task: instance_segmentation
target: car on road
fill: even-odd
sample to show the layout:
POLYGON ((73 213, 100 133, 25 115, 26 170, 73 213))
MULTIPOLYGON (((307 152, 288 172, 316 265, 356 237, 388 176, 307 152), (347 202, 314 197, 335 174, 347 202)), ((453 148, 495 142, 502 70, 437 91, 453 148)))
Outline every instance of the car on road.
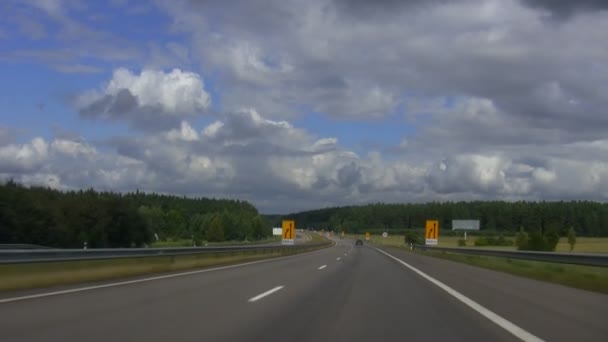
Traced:
POLYGON ((361 246, 363 245, 363 241, 361 239, 357 239, 355 243, 356 246, 361 246))

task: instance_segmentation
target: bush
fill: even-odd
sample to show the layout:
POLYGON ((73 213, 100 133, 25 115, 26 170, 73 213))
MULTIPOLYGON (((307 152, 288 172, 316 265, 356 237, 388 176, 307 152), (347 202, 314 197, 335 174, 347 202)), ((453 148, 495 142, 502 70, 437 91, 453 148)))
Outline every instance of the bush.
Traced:
POLYGON ((488 246, 489 244, 488 238, 486 237, 481 236, 477 238, 474 243, 475 246, 488 246))
MULTIPOLYGON (((540 230, 536 230, 527 235, 527 240, 525 244, 524 243, 520 244, 518 241, 518 250, 543 251, 554 251, 559 241, 559 235, 554 229, 549 229, 543 234, 540 230)), ((527 234, 522 231, 518 235, 518 239, 520 234, 527 234)))
POLYGON ((546 241, 545 244, 545 250, 548 251, 555 251, 555 250, 560 238, 558 232, 554 229, 549 229, 545 234, 546 241))
POLYGON ((406 232, 404 239, 406 245, 413 244, 422 244, 423 242, 423 240, 422 235, 414 231, 410 231, 406 232))
POLYGON ((459 239, 458 242, 458 246, 464 247, 465 245, 466 247, 466 240, 464 239, 459 239))
POLYGON ((507 239, 503 236, 501 235, 498 237, 489 236, 487 237, 481 236, 476 239, 475 242, 475 246, 511 246, 513 245, 513 241, 509 239, 507 239))

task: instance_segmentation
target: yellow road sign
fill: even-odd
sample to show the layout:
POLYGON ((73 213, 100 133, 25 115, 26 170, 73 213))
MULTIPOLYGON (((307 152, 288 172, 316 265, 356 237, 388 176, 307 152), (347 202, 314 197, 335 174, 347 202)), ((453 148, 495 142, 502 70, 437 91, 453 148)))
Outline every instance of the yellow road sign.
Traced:
POLYGON ((428 220, 426 221, 425 232, 425 244, 428 245, 437 245, 438 241, 439 231, 439 222, 436 220, 428 220))
POLYGON ((370 233, 368 232, 366 232, 365 235, 366 240, 370 240, 370 233))
POLYGON ((295 236, 295 222, 292 220, 286 220, 282 221, 282 238, 286 240, 293 240, 295 236))

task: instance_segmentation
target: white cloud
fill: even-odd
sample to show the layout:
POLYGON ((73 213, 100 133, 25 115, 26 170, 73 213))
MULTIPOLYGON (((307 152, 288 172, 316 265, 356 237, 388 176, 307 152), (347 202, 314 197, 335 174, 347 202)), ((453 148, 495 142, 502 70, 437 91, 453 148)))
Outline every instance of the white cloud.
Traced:
POLYGON ((191 113, 206 109, 210 106, 211 102, 209 94, 205 91, 203 82, 199 75, 191 72, 184 72, 178 69, 174 69, 168 73, 156 70, 144 70, 138 75, 133 74, 132 72, 121 67, 114 72, 113 77, 104 90, 104 95, 116 95, 120 89, 127 89, 136 97, 140 106, 160 107, 164 112, 171 113, 191 113))
POLYGON ((432 190, 441 193, 476 192, 485 193, 500 193, 504 191, 505 178, 503 170, 505 167, 506 162, 500 158, 492 156, 474 155, 460 155, 453 156, 434 165, 429 171, 427 181, 432 190))
POLYGON ((204 136, 209 137, 214 137, 218 132, 224 125, 224 123, 220 121, 215 121, 204 128, 203 133, 204 136))
POLYGON ((205 90, 202 78, 196 73, 183 71, 176 69, 166 73, 158 70, 144 70, 138 75, 122 67, 114 71, 112 78, 101 90, 91 90, 83 93, 76 99, 75 104, 82 117, 121 120, 129 122, 137 128, 152 128, 156 130, 179 124, 181 118, 200 115, 211 107, 211 97, 205 90))
POLYGON ((266 84, 291 71, 293 67, 288 64, 282 63, 279 65, 273 65, 263 60, 268 56, 264 56, 260 48, 247 41, 223 46, 225 37, 217 36, 212 41, 214 45, 209 51, 209 56, 216 64, 225 64, 229 69, 234 78, 242 82, 248 82, 260 85, 266 84))
POLYGON ((549 170, 547 170, 543 168, 536 168, 532 173, 533 179, 538 182, 540 183, 547 184, 554 182, 557 178, 555 173, 549 170))
MULTIPOLYGON (((233 197, 251 200, 265 212, 281 212, 334 204, 365 203, 377 201, 388 202, 477 199, 587 199, 608 200, 608 160, 589 162, 568 160, 550 156, 527 160, 504 154, 456 154, 447 158, 430 157, 421 162, 409 161, 405 158, 389 159, 378 152, 371 152, 362 157, 338 144, 336 138, 317 136, 290 123, 271 120, 254 111, 245 111, 223 117, 210 125, 198 139, 191 139, 196 130, 185 121, 180 131, 171 131, 143 137, 117 141, 113 150, 95 148, 85 141, 76 141, 59 138, 47 142, 39 137, 23 145, 13 144, 0 147, 0 176, 31 184, 41 184, 66 189, 88 187, 118 191, 140 190, 195 195, 233 197), (173 133, 176 139, 167 139, 173 133), (296 140, 285 139, 294 135, 296 140)), ((594 148, 603 146, 601 142, 590 144, 594 148)), ((589 146, 575 146, 586 152, 589 146)))
POLYGON ((181 126, 179 130, 175 129, 172 130, 167 133, 167 138, 174 141, 176 140, 191 141, 195 141, 199 139, 199 135, 189 123, 185 121, 181 121, 181 126))
POLYGON ((62 187, 95 187, 126 191, 135 189, 193 195, 226 196, 250 199, 265 211, 284 211, 361 202, 484 199, 585 199, 608 200, 608 115, 608 75, 604 32, 608 32, 608 12, 577 8, 574 1, 561 7, 516 0, 420 1, 391 1, 387 2, 328 0, 294 1, 244 2, 228 5, 223 1, 193 1, 157 2, 170 15, 177 42, 144 44, 149 53, 143 58, 125 47, 139 44, 109 44, 115 39, 77 23, 59 1, 39 2, 39 8, 55 18, 67 40, 97 42, 79 47, 68 44, 66 50, 15 51, 12 57, 47 62, 63 72, 94 72, 88 59, 107 59, 143 69, 116 69, 104 85, 80 95, 75 103, 81 117, 127 122, 137 133, 107 139, 100 143, 56 138, 47 142, 40 138, 19 145, 7 131, 0 128, 0 174, 62 187), (388 118, 401 139, 378 129, 378 140, 366 144, 354 134, 367 123, 388 118), (317 111, 335 127, 322 127, 325 132, 344 130, 341 121, 360 128, 327 137, 315 123, 300 119, 311 111, 317 111), (213 89, 222 101, 213 108, 203 77, 213 80, 213 89), (211 115, 211 124, 198 128, 196 115, 211 115))
POLYGON ((33 139, 29 143, 18 145, 20 144, 12 144, 0 147, 0 173, 25 172, 37 169, 43 165, 48 156, 48 145, 42 138, 38 137, 33 139))
POLYGON ((72 157, 77 157, 81 155, 93 155, 98 153, 95 148, 84 143, 76 141, 61 139, 55 139, 51 144, 51 149, 58 152, 62 154, 68 155, 72 157))

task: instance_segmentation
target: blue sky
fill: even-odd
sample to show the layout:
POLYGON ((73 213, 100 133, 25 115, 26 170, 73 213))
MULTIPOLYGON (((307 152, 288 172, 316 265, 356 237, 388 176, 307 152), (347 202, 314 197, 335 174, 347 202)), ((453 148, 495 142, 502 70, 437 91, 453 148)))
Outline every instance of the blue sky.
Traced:
MULTIPOLYGON (((18 141, 23 142, 33 136, 40 136, 51 140, 56 132, 76 132, 88 138, 97 140, 125 134, 130 130, 123 125, 107 122, 93 122, 80 119, 77 112, 70 104, 71 99, 81 92, 98 88, 111 77, 114 67, 126 67, 139 72, 147 65, 136 60, 127 60, 122 63, 89 57, 74 61, 91 68, 96 72, 64 72, 56 69, 60 66, 48 65, 35 61, 15 57, 0 65, 0 69, 5 76, 0 81, 0 101, 11 112, 2 112, 2 118, 18 131, 18 141), (35 94, 34 99, 28 94, 35 94)), ((156 7, 150 5, 143 7, 141 11, 116 11, 124 7, 109 3, 92 1, 83 7, 67 8, 63 11, 79 19, 81 24, 98 28, 99 35, 112 35, 142 50, 148 45, 164 46, 170 43, 188 44, 188 37, 173 30, 171 18, 156 7)), ((415 133, 415 127, 404 120, 404 108, 398 108, 381 120, 362 118, 336 118, 327 113, 318 113, 302 105, 293 123, 320 136, 332 136, 348 148, 364 154, 369 147, 381 148, 399 144, 403 137, 415 133)), ((31 15, 31 19, 46 24, 44 34, 48 39, 40 39, 19 31, 20 23, 9 29, 17 34, 6 37, 4 47, 5 51, 53 51, 70 50, 70 42, 52 38, 61 35, 62 27, 45 15, 44 10, 17 6, 22 11, 31 15)), ((198 73, 205 78, 205 89, 211 94, 213 111, 222 111, 221 91, 231 91, 215 84, 213 72, 206 73, 204 69, 194 63, 189 63, 190 70, 198 73)), ((200 130, 210 122, 210 118, 196 120, 192 126, 200 130)))
POLYGON ((601 33, 608 19, 605 6, 598 4, 554 6, 548 1, 532 6, 520 0, 487 0, 432 2, 423 7, 417 1, 365 3, 334 0, 291 1, 245 2, 28 0, 3 2, 0 36, 0 177, 66 189, 90 187, 116 191, 144 190, 189 195, 250 199, 263 212, 284 212, 323 206, 380 201, 395 202, 482 199, 607 199, 608 187, 606 88, 608 73, 596 72, 608 57, 601 33))

